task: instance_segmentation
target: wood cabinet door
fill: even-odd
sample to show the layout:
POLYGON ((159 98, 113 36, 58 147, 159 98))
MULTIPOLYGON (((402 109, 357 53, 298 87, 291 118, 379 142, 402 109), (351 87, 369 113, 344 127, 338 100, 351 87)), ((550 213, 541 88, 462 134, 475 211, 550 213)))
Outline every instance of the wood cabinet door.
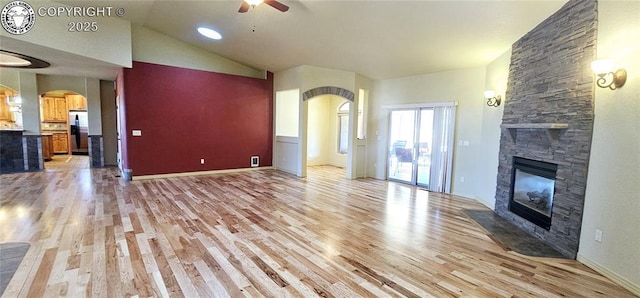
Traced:
POLYGON ((46 160, 51 160, 53 155, 53 145, 52 136, 50 135, 46 135, 42 136, 42 147, 43 159, 46 160))
POLYGON ((0 120, 9 121, 13 121, 9 106, 6 100, 6 96, 4 95, 0 95, 0 120))
POLYGON ((68 95, 66 96, 69 109, 70 110, 87 110, 86 98, 84 96, 80 95, 68 95))
POLYGON ((41 106, 42 112, 42 121, 48 122, 49 121, 55 121, 55 99, 51 97, 43 97, 41 106))
POLYGON ((66 122, 67 120, 68 115, 67 102, 65 98, 55 98, 55 112, 54 119, 57 121, 61 121, 66 122))
POLYGON ((69 144, 68 143, 68 138, 66 134, 62 133, 58 134, 53 134, 53 149, 54 153, 68 153, 69 144))

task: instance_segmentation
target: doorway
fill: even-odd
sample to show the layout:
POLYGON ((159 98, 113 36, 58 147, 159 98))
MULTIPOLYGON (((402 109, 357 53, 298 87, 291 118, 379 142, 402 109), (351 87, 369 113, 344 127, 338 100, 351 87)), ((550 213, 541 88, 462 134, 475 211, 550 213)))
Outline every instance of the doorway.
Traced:
POLYGON ((308 100, 308 109, 306 131, 307 129, 307 150, 306 163, 307 167, 330 166, 345 170, 347 165, 347 157, 349 150, 349 114, 352 103, 343 97, 332 95, 320 95, 308 100))
POLYGON ((387 177, 391 180, 419 186, 438 192, 449 192, 450 187, 455 111, 455 106, 450 105, 432 106, 392 110, 390 116, 387 177))
POLYGON ((88 146, 88 129, 87 98, 77 92, 66 90, 52 90, 40 94, 40 115, 42 140, 42 153, 44 161, 44 167, 48 170, 59 170, 82 169, 89 167, 88 146))

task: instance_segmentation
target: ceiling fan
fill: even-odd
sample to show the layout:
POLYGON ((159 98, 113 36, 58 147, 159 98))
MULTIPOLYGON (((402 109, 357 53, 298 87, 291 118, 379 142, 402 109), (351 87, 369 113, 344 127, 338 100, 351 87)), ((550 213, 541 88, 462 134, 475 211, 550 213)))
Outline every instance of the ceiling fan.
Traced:
POLYGON ((284 12, 288 11, 289 7, 287 5, 283 4, 278 1, 274 0, 243 0, 242 4, 238 12, 243 13, 247 12, 248 11, 250 7, 255 7, 264 2, 266 4, 282 12, 284 12))

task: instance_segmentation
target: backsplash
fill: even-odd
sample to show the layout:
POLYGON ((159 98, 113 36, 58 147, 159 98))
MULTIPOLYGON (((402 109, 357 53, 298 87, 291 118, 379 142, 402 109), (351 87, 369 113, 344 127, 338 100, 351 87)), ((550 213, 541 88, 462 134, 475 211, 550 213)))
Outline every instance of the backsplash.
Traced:
POLYGON ((42 123, 41 128, 43 130, 66 130, 67 128, 67 127, 66 123, 42 123))
POLYGON ((0 122, 0 129, 21 129, 22 127, 14 122, 4 121, 5 120, 1 121, 0 122))

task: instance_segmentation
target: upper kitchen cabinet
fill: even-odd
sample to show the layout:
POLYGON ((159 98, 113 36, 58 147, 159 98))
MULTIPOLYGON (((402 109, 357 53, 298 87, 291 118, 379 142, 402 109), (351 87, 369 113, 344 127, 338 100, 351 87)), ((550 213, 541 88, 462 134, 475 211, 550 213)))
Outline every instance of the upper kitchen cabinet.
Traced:
POLYGON ((13 121, 12 112, 11 114, 10 108, 7 102, 5 94, 1 94, 0 97, 0 121, 13 121))
POLYGON ((66 98, 54 97, 42 97, 42 102, 41 106, 42 110, 42 122, 67 122, 68 113, 67 102, 66 98))
POLYGON ((67 101, 68 107, 69 110, 74 111, 86 111, 87 109, 87 101, 85 97, 81 95, 70 94, 65 96, 67 101))

